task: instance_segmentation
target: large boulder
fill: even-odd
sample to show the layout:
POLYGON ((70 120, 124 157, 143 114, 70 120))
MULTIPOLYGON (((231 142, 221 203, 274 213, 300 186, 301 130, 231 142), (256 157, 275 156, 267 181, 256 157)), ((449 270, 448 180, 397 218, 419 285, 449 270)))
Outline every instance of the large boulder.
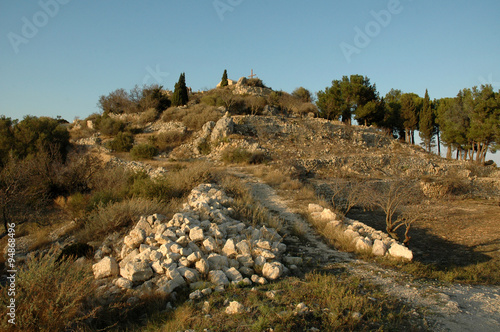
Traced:
POLYGON ((232 134, 234 130, 234 123, 232 118, 230 117, 224 117, 220 119, 219 119, 216 124, 212 131, 211 136, 211 142, 215 142, 228 136, 232 134))
POLYGON ((397 243, 393 243, 389 249, 388 251, 389 255, 395 258, 401 258, 409 260, 413 260, 413 254, 411 250, 404 246, 397 243))

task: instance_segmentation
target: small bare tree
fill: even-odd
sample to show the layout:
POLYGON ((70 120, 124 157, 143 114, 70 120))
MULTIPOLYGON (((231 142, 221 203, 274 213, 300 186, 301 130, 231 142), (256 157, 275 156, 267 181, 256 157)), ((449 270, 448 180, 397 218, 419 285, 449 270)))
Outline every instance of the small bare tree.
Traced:
POLYGON ((364 181, 357 179, 351 180, 347 180, 337 179, 332 186, 333 192, 332 198, 331 198, 334 208, 345 214, 347 214, 353 207, 358 206, 363 206, 369 205, 369 198, 367 195, 368 190, 368 186, 364 181))
POLYGON ((419 218, 418 210, 414 207, 422 201, 422 194, 420 189, 415 181, 408 179, 399 179, 394 181, 373 183, 370 186, 370 201, 372 205, 381 208, 386 215, 386 230, 389 235, 395 239, 399 239, 395 231, 403 226, 406 228, 405 235, 405 243, 408 243, 409 239, 408 233, 413 222, 419 218), (399 215, 396 219, 394 215, 399 215))
POLYGON ((266 99, 262 97, 258 96, 252 96, 247 99, 247 103, 251 111, 251 115, 255 115, 265 107, 266 103, 266 99))

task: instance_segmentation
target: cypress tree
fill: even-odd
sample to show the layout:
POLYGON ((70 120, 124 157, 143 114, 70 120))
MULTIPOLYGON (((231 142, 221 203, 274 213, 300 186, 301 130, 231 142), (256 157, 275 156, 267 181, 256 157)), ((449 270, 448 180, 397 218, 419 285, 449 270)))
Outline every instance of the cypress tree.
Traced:
POLYGON ((228 86, 229 82, 228 81, 227 70, 225 69, 222 77, 220 87, 223 87, 228 86))
POLYGON ((427 150, 431 153, 431 143, 434 135, 434 131, 435 123, 434 114, 432 109, 430 100, 427 89, 426 91, 423 103, 423 107, 420 115, 419 128, 419 133, 427 150))
POLYGON ((175 85, 174 92, 172 98, 172 106, 179 106, 186 105, 188 101, 188 92, 187 87, 185 81, 185 73, 181 73, 179 80, 175 85))

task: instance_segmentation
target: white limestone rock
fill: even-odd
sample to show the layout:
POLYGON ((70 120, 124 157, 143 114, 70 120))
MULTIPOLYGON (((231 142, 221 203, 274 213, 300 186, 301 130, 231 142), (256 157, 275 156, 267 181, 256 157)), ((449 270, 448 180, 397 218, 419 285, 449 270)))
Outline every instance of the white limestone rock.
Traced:
POLYGON ((270 280, 275 280, 282 276, 284 270, 283 269, 283 265, 279 262, 273 262, 269 263, 265 263, 262 269, 262 273, 264 277, 270 280))
POLYGON ((217 286, 225 286, 229 285, 229 281, 225 273, 221 270, 214 270, 209 272, 208 277, 210 281, 211 282, 217 286))
POLYGON ((96 279, 107 278, 105 277, 115 276, 119 274, 119 267, 116 261, 113 257, 106 256, 100 261, 92 266, 94 277, 96 279))
POLYGON ((376 239, 373 244, 372 249, 372 254, 376 256, 385 256, 386 252, 387 252, 387 248, 383 241, 376 239))
POLYGON ((149 279, 153 276, 153 271, 149 263, 145 261, 141 260, 134 260, 136 261, 129 262, 122 268, 120 270, 120 275, 125 278, 133 282, 138 282, 145 281, 149 279))
POLYGON ((234 282, 238 282, 242 280, 243 280, 243 276, 241 274, 236 268, 233 267, 226 270, 225 273, 229 280, 234 282))
POLYGON ((189 233, 189 238, 194 242, 202 242, 204 239, 204 233, 202 228, 198 227, 195 227, 191 229, 189 233))
POLYGON ((317 204, 308 204, 308 210, 310 213, 317 212, 321 213, 324 209, 323 207, 317 204))
POLYGON ((240 303, 236 301, 232 301, 226 309, 225 308, 225 313, 229 315, 240 314, 244 313, 245 311, 245 307, 240 303))
POLYGON ((234 241, 233 239, 228 239, 225 244, 222 250, 222 251, 227 257, 231 257, 232 258, 236 257, 237 253, 234 241))
POLYGON ((402 245, 397 243, 393 243, 389 249, 388 251, 389 255, 395 258, 401 258, 412 261, 411 260, 413 259, 413 254, 411 250, 406 247, 402 245))

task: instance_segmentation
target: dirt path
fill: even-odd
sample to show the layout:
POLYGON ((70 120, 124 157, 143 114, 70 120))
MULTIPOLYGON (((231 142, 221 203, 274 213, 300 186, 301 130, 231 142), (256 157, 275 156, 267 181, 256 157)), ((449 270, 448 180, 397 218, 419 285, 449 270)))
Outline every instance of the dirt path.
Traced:
MULTIPOLYGON (((380 268, 379 266, 356 259, 352 255, 338 251, 325 244, 312 228, 308 227, 305 235, 306 239, 305 243, 293 238, 288 240, 292 243, 291 248, 295 253, 316 262, 326 270, 336 270, 342 268, 372 283, 381 286, 383 290, 394 297, 403 299, 410 304, 429 309, 429 314, 424 317, 419 317, 427 320, 430 330, 437 331, 453 331, 496 332, 500 331, 500 287, 490 286, 476 286, 458 285, 446 286, 438 283, 410 282, 408 277, 397 271, 380 268)), ((275 190, 257 178, 236 168, 228 170, 246 182, 256 199, 264 206, 283 220, 286 227, 304 219, 298 214, 294 213, 290 207, 294 206, 294 202, 280 197, 275 190)))

